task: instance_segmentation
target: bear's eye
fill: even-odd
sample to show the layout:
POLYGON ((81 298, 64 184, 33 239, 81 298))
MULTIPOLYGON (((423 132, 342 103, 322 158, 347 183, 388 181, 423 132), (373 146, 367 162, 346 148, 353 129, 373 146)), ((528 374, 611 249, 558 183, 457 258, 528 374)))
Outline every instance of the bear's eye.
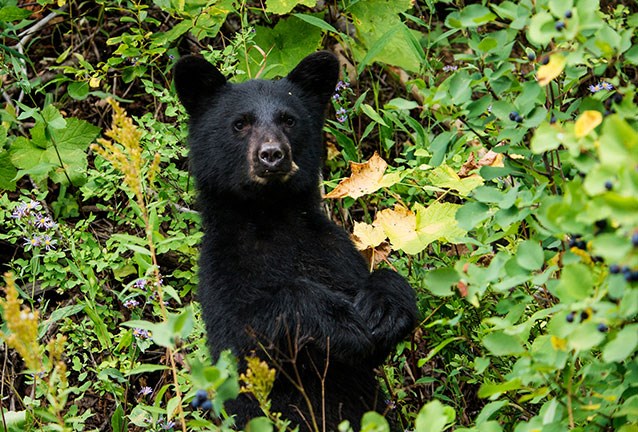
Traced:
POLYGON ((296 123, 296 121, 294 117, 287 115, 283 114, 285 115, 282 115, 282 123, 287 127, 293 127, 296 123))
POLYGON ((240 132, 246 128, 247 127, 247 123, 245 120, 241 119, 240 120, 236 120, 233 124, 233 129, 238 132, 240 132))

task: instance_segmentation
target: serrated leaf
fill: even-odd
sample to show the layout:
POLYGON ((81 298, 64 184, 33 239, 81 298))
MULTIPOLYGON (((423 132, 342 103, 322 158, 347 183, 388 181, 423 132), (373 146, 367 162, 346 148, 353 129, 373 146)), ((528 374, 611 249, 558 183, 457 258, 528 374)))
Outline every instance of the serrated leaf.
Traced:
POLYGON ((484 183, 483 179, 477 175, 471 175, 462 179, 450 166, 442 165, 431 171, 428 175, 428 177, 432 185, 441 188, 447 188, 455 190, 462 196, 467 196, 473 190, 484 183))
POLYGON ((376 219, 381 225, 395 250, 402 250, 409 254, 415 254, 420 252, 432 242, 438 240, 444 240, 453 243, 466 234, 465 230, 459 228, 455 216, 457 211, 460 206, 455 204, 434 202, 426 208, 419 204, 415 205, 416 213, 398 205, 393 209, 385 209, 378 213, 376 219))
POLYGON ((599 125, 602 123, 603 116, 599 111, 591 110, 587 110, 581 114, 578 118, 575 123, 574 131, 576 136, 580 138, 587 135, 599 125))
POLYGON ((358 222, 355 223, 352 235, 354 243, 358 250, 364 250, 377 247, 386 239, 386 234, 382 227, 377 223, 370 224, 358 222))
POLYGON ((556 53, 549 56, 549 62, 545 65, 540 66, 537 72, 537 78, 539 85, 544 86, 548 84, 562 73, 565 67, 566 63, 566 59, 561 53, 556 53))
POLYGON ((309 7, 315 7, 317 0, 266 0, 266 12, 268 12, 280 15, 288 14, 292 9, 298 5, 301 5, 309 7))
POLYGON ((384 175, 385 171, 387 167, 387 163, 375 152, 373 156, 365 163, 359 163, 351 162, 350 164, 352 173, 350 177, 344 179, 338 184, 336 188, 326 195, 325 198, 342 198, 348 196, 356 199, 360 197, 374 192, 383 187, 388 187, 395 183, 400 179, 396 175, 392 177, 384 175))

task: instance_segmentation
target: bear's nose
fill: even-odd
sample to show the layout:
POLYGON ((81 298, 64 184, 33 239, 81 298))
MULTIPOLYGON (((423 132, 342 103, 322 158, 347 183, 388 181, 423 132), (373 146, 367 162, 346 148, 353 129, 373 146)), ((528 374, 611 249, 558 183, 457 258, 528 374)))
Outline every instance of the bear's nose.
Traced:
POLYGON ((268 142, 261 145, 258 151, 258 155, 259 161, 265 169, 277 169, 285 158, 285 151, 283 147, 280 143, 274 142, 268 142))

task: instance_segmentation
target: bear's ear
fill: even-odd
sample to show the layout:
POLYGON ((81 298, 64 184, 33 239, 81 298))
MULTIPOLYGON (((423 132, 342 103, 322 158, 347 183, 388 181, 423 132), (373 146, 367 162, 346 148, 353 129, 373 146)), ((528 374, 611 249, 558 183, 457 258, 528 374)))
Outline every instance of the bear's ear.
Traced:
POLYGON ((300 87, 306 92, 317 97, 322 105, 326 104, 330 99, 334 93, 339 76, 339 63, 335 55, 327 51, 320 51, 309 55, 300 62, 288 75, 286 79, 300 87))
POLYGON ((201 57, 188 55, 181 58, 174 67, 174 81, 176 90, 179 98, 188 113, 191 115, 201 112, 201 104, 207 101, 226 83, 226 79, 218 69, 201 57))

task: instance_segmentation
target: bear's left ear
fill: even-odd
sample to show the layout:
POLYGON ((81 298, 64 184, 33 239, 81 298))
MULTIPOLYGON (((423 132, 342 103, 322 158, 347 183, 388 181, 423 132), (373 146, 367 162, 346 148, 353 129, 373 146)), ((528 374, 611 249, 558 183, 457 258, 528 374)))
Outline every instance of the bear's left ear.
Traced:
POLYGON ((300 62, 288 75, 286 79, 300 87, 306 92, 317 97, 322 105, 326 104, 334 94, 339 75, 339 63, 335 55, 327 51, 320 51, 309 55, 300 62))
POLYGON ((179 99, 191 116, 200 113, 203 107, 202 104, 209 102, 211 97, 228 81, 216 67, 201 57, 190 55, 182 57, 173 68, 175 86, 179 99))

